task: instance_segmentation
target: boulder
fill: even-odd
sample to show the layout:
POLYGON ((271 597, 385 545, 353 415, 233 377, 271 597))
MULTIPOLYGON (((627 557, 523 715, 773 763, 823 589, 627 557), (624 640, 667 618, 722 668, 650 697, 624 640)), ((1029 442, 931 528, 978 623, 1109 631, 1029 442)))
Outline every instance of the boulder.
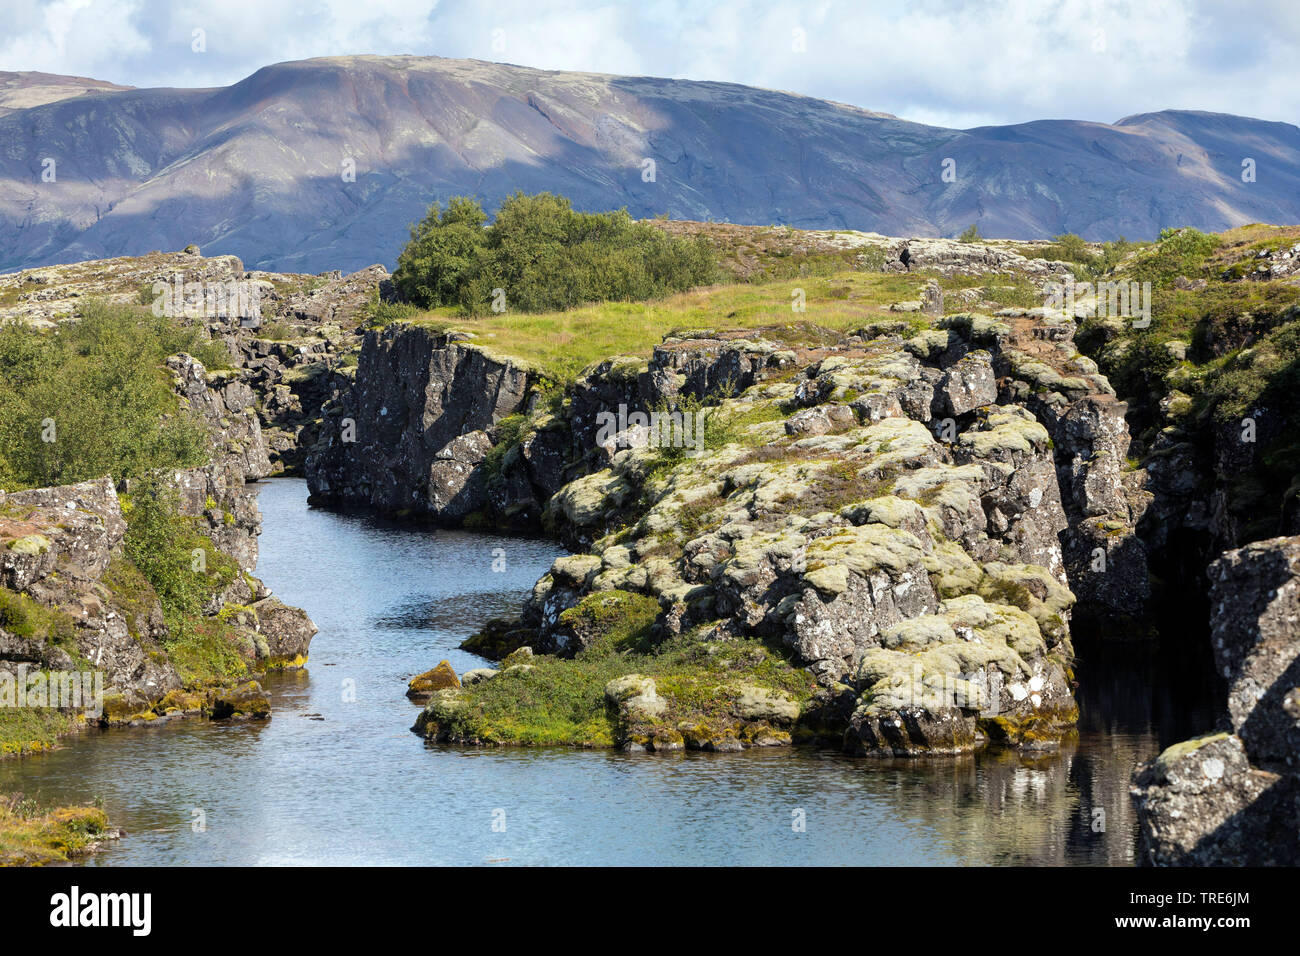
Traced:
POLYGON ((1228 684, 1227 707, 1233 731, 1240 736, 1253 765, 1300 774, 1300 714, 1295 705, 1300 682, 1300 536, 1264 540, 1227 553, 1211 565, 1208 572, 1212 613, 1211 641, 1219 674, 1228 684))
POLYGON ((295 669, 303 667, 307 662, 310 643, 318 629, 303 609, 286 605, 274 597, 268 597, 252 604, 251 608, 255 615, 257 632, 263 640, 257 644, 262 665, 272 669, 295 669))
POLYGON ((461 688, 462 684, 448 660, 443 660, 434 668, 411 679, 408 686, 407 697, 413 701, 424 704, 438 691, 461 688))
POLYGON ((934 413, 936 417, 954 417, 961 416, 982 406, 996 403, 998 396, 997 379, 989 353, 981 350, 970 353, 962 358, 949 368, 937 386, 934 397, 934 413))
POLYGON ((1217 866, 1300 865, 1300 835, 1297 830, 1296 800, 1300 795, 1295 776, 1287 778, 1251 767, 1240 737, 1220 732, 1174 745, 1136 771, 1132 790, 1140 820, 1140 859, 1149 866, 1217 866))

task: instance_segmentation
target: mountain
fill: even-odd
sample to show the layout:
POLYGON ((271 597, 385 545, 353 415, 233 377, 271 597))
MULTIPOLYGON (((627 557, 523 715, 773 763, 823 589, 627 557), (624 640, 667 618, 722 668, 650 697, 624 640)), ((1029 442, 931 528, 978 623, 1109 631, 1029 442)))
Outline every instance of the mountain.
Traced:
POLYGON ((19 110, 89 93, 127 90, 132 88, 89 78, 64 76, 37 72, 12 72, 0 71, 0 116, 19 110))
POLYGON ((210 89, 130 89, 78 78, 0 73, 0 271, 200 245, 206 253, 238 255, 251 267, 304 273, 392 262, 430 201, 464 193, 478 195, 490 207, 514 190, 559 192, 585 210, 625 206, 635 216, 870 230, 896 235, 951 235, 976 222, 986 237, 1043 237, 1068 231, 1093 239, 1154 237, 1162 227, 1188 225, 1214 231, 1251 221, 1300 222, 1300 129, 1292 125, 1221 114, 1169 111, 1126 118, 1114 124, 1052 120, 960 131, 925 125, 839 103, 731 84, 548 71, 468 60, 359 56, 308 60, 272 65, 229 87, 210 89), (1257 181, 1241 181, 1244 158, 1256 161, 1257 181), (654 160, 653 182, 643 176, 644 160, 654 160), (355 165, 355 182, 343 176, 348 159, 355 165), (54 159, 55 182, 41 179, 54 159))

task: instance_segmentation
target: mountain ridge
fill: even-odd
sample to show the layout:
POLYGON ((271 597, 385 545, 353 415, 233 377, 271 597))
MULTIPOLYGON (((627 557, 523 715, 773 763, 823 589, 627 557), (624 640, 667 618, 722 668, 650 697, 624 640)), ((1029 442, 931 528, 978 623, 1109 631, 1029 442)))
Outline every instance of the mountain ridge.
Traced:
POLYGON ((1089 239, 1150 238, 1169 225, 1217 230, 1253 221, 1300 222, 1300 128, 1284 123, 1188 109, 1134 114, 1110 124, 1064 119, 956 130, 916 123, 849 104, 729 83, 541 70, 477 60, 353 55, 272 64, 227 87, 135 89, 84 79, 13 73, 14 84, 82 92, 0 114, 0 271, 172 249, 195 243, 214 253, 238 255, 253 268, 308 272, 394 262, 408 228, 432 202, 460 193, 479 195, 490 209, 514 189, 558 191, 585 210, 627 207, 632 215, 869 231, 898 235, 952 235, 976 222, 985 236, 1032 238, 1074 231, 1089 239), (1240 178, 1245 158, 1257 161, 1257 181, 1240 178), (40 179, 49 158, 56 160, 56 182, 40 179), (356 166, 354 183, 342 176, 348 159, 356 166))

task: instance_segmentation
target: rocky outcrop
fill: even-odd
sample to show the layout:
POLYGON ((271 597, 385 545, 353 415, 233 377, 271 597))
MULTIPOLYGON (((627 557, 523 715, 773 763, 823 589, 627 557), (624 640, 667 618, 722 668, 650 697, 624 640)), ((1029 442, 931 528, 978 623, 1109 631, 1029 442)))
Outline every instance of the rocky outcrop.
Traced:
MULTIPOLYGON (((266 693, 254 681, 232 686, 188 686, 169 654, 169 629, 157 594, 125 553, 126 522, 116 486, 109 477, 72 485, 0 494, 0 655, 0 668, 14 674, 23 666, 61 671, 97 671, 103 676, 104 708, 92 717, 112 724, 201 711, 215 718, 238 716, 260 718, 269 715, 266 693)), ((209 436, 209 462, 203 466, 166 475, 176 491, 180 514, 195 519, 197 528, 238 565, 217 587, 201 611, 209 626, 218 626, 251 672, 304 666, 315 626, 302 610, 284 605, 251 573, 256 563, 260 516, 249 482, 264 477, 271 471, 250 388, 240 380, 210 375, 193 356, 181 354, 167 361, 180 399, 180 414, 193 415, 203 423, 209 436)), ((123 491, 134 492, 134 482, 123 481, 123 491)))
POLYGON ((206 533, 218 547, 236 559, 243 570, 251 573, 257 563, 257 536, 260 532, 260 516, 255 495, 245 484, 269 476, 271 467, 255 408, 255 396, 247 383, 218 376, 210 383, 205 367, 191 356, 182 354, 168 360, 184 409, 203 420, 209 435, 209 464, 175 474, 182 512, 206 521, 206 533))
POLYGON ((992 739, 1023 748, 1052 747, 1075 722, 1069 620, 1075 592, 1087 593, 1100 614, 1139 614, 1147 598, 1146 553, 1133 531, 1148 498, 1128 467, 1125 408, 1094 364, 1076 352, 1072 317, 1044 309, 947 315, 921 326, 884 319, 847 336, 809 332, 806 345, 787 345, 755 332, 708 330, 669 337, 648 357, 616 356, 589 367, 568 387, 562 404, 543 400, 535 373, 483 350, 467 337, 401 324, 366 335, 355 382, 332 407, 307 466, 314 501, 424 515, 445 522, 541 523, 578 553, 558 560, 526 602, 520 619, 488 627, 482 640, 505 653, 526 644, 545 654, 581 655, 589 644, 564 614, 590 594, 616 591, 648 596, 657 602, 659 638, 690 633, 700 640, 776 639, 821 682, 827 703, 818 713, 838 713, 847 748, 864 753, 948 753, 969 751, 992 739))
POLYGON ((495 358, 461 338, 415 326, 394 326, 365 336, 355 382, 327 412, 319 441, 306 459, 306 471, 312 502, 422 515, 440 521, 458 521, 488 505, 487 451, 494 445, 492 430, 504 418, 528 410, 538 376, 513 362, 495 358))
POLYGON ((706 642, 760 636, 778 639, 819 678, 828 697, 852 696, 845 746, 863 753, 952 753, 968 751, 993 738, 1020 747, 1052 746, 1073 724, 1068 576, 1059 538, 1067 527, 1049 432, 1015 396, 1008 325, 985 317, 957 316, 909 339, 880 329, 863 330, 842 347, 785 350, 757 335, 670 342, 647 362, 605 362, 580 380, 570 400, 572 434, 587 435, 598 413, 625 402, 643 411, 698 392, 718 403, 706 409, 718 428, 695 456, 644 443, 616 441, 592 461, 595 470, 564 485, 548 505, 548 520, 567 543, 585 553, 557 559, 524 607, 523 624, 536 629, 536 649, 570 655, 583 649, 564 623, 565 612, 589 593, 617 589, 656 597, 662 634, 693 633, 706 642))
POLYGON ((106 693, 117 693, 141 706, 180 688, 180 680, 165 655, 161 643, 166 634, 161 608, 150 588, 120 564, 126 525, 113 483, 107 478, 77 484, 0 495, 0 587, 8 606, 0 624, 0 667, 15 675, 20 665, 64 671, 90 667, 103 672, 106 693))
POLYGON ((1139 814, 1144 861, 1155 865, 1300 865, 1300 674, 1300 537, 1265 540, 1226 553, 1210 567, 1212 620, 1211 635, 1216 667, 1227 686, 1225 730, 1171 747, 1136 772, 1133 791, 1139 814))
POLYGON ((434 693, 438 691, 461 687, 461 682, 448 660, 443 660, 436 667, 413 678, 408 682, 407 698, 418 703, 427 703, 434 693))
POLYGON ((867 236, 859 241, 865 244, 875 244, 886 251, 885 271, 906 272, 936 272, 942 275, 1016 275, 1041 280, 1058 280, 1073 279, 1069 264, 1041 259, 1029 259, 1008 248, 983 242, 962 242, 950 239, 935 238, 888 239, 867 236))

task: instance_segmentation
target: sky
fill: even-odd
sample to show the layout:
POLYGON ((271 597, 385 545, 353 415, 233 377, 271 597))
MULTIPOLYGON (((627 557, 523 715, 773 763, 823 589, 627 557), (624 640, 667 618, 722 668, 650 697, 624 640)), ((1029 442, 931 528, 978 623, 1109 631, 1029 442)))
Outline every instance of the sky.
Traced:
POLYGON ((898 115, 906 119, 958 128, 1056 118, 1113 122, 1125 116, 1169 108, 1220 111, 1294 123, 1300 121, 1300 83, 1295 82, 1295 57, 1300 48, 1300 0, 906 0, 309 0, 1 0, 0 70, 72 74, 137 86, 227 86, 269 63, 319 56, 371 53, 479 58, 540 68, 725 81, 795 92, 898 115))

